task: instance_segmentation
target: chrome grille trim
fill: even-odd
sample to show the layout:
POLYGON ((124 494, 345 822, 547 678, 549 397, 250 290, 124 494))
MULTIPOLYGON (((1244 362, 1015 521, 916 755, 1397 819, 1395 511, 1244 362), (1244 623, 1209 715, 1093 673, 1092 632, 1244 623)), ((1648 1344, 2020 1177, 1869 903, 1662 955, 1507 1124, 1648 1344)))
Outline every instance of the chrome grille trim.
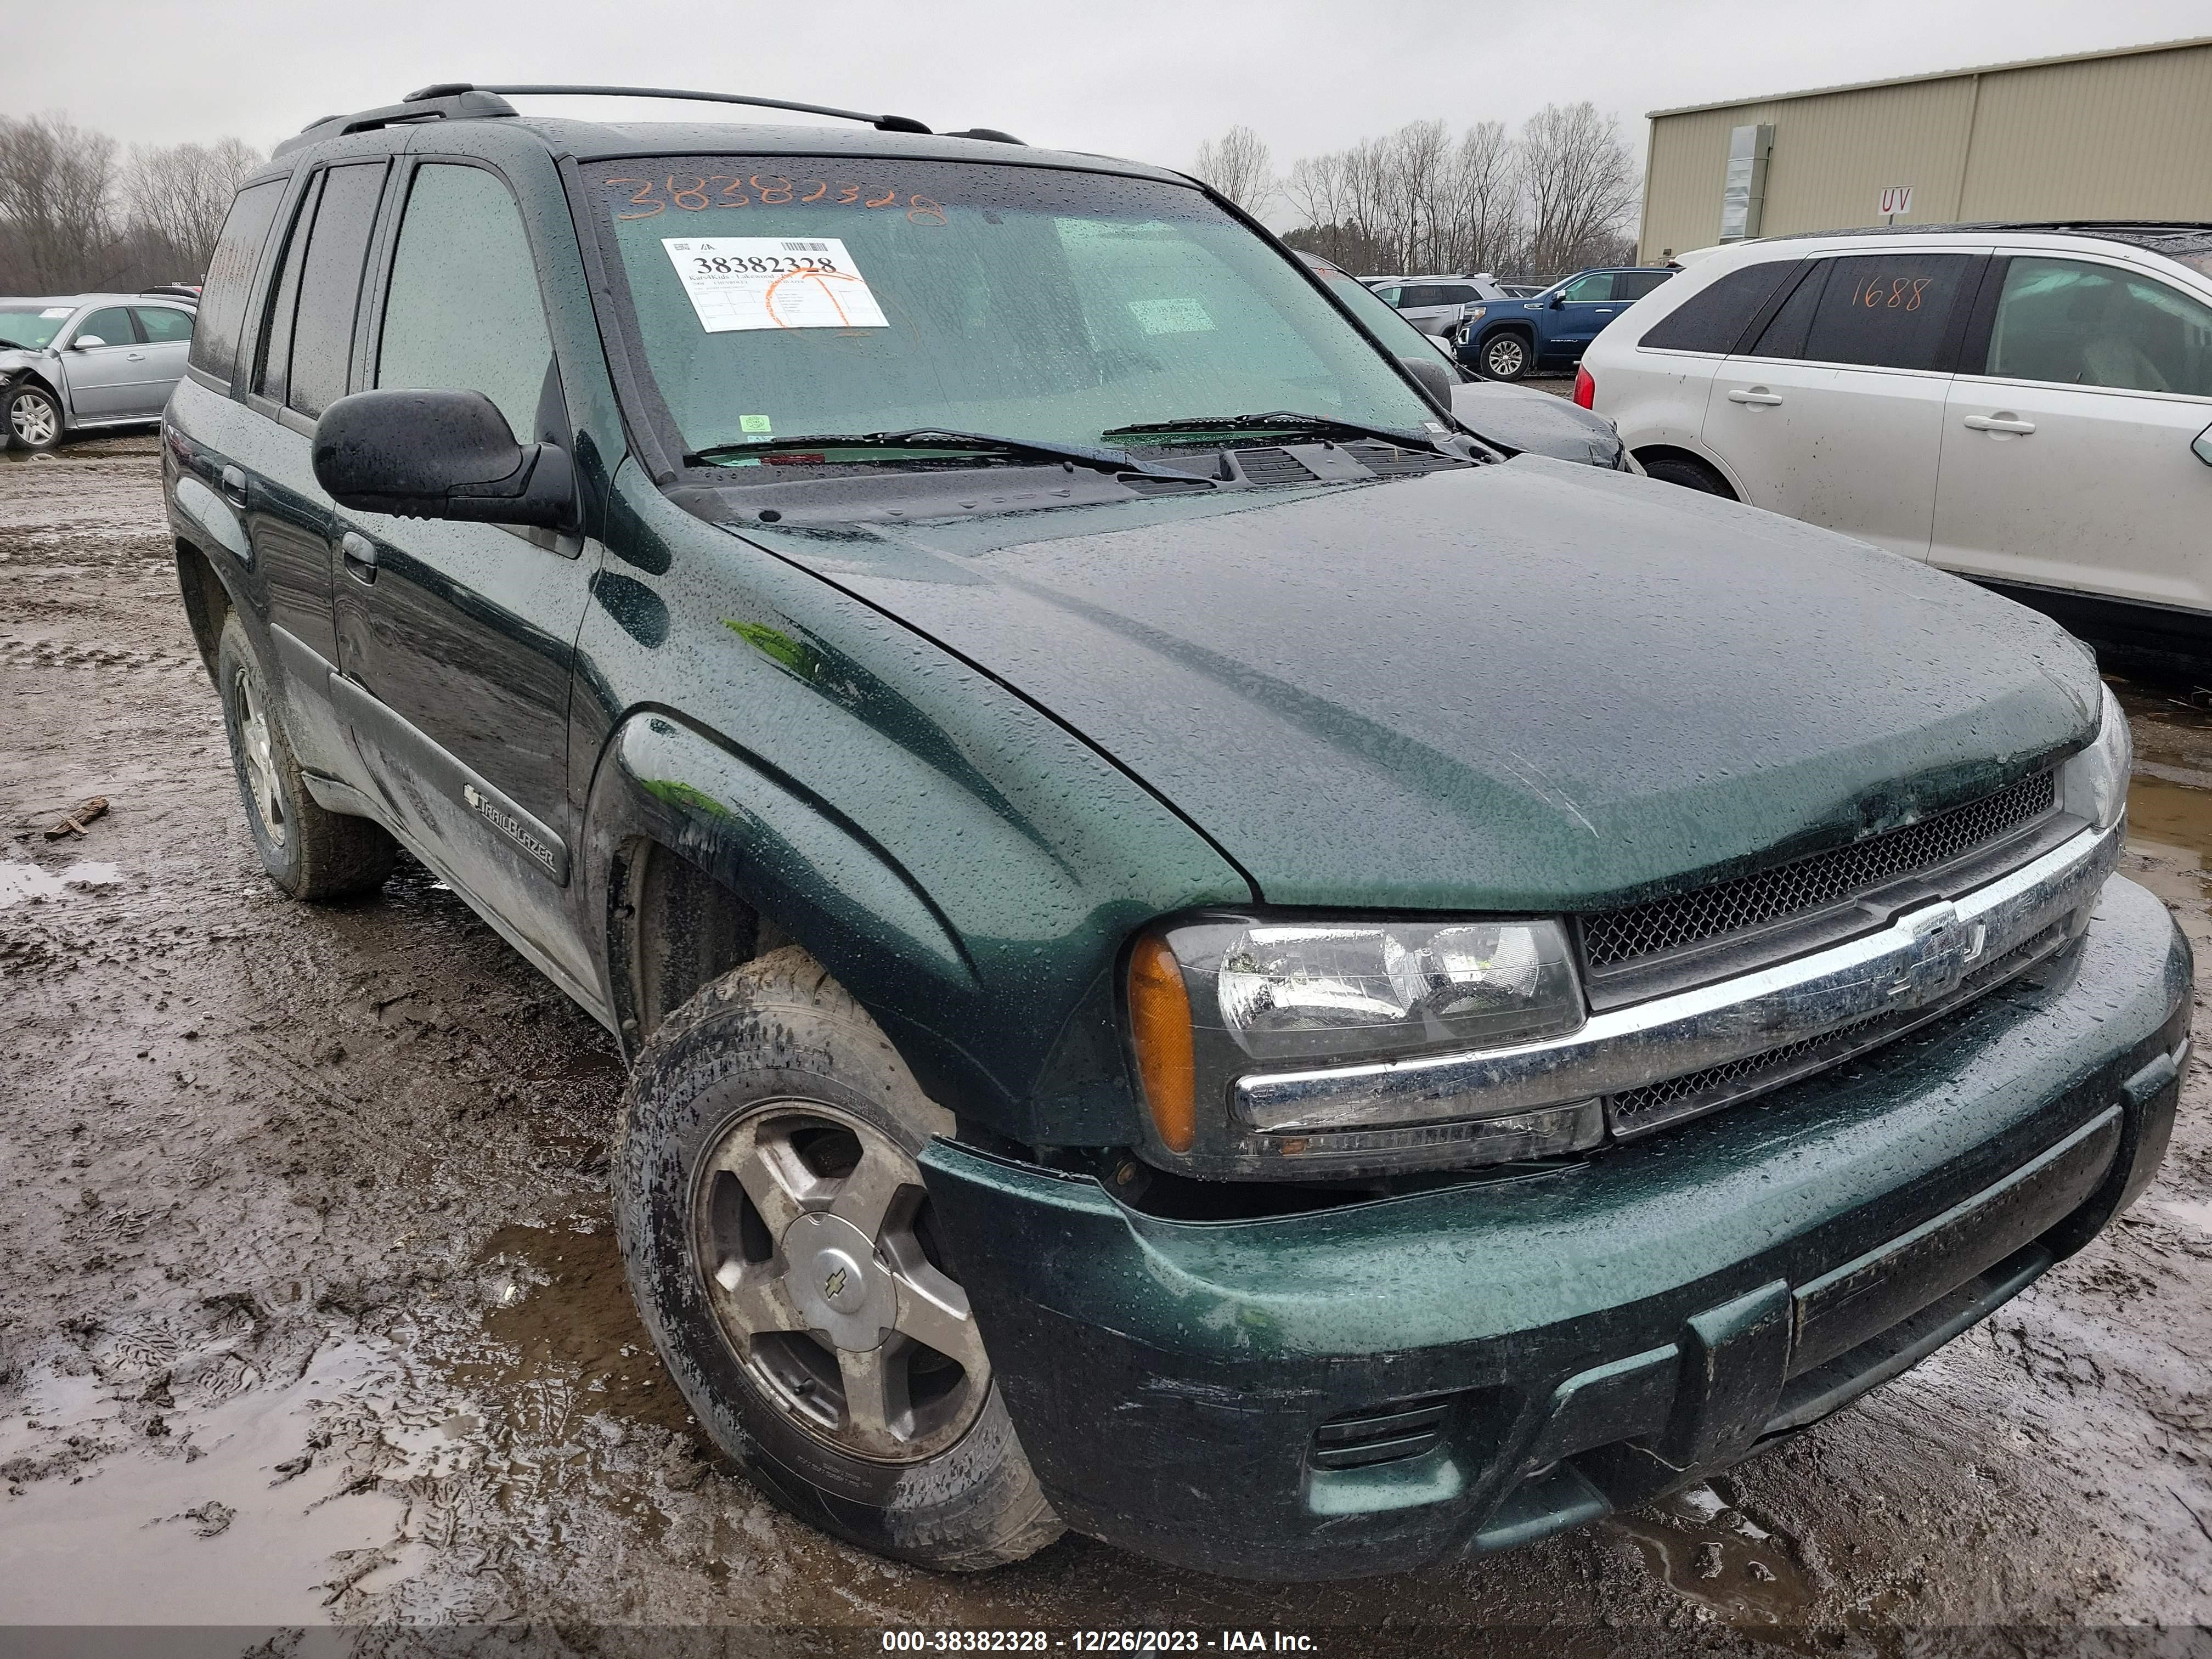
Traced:
POLYGON ((1379 1064, 1243 1076, 1232 1088, 1232 1109, 1248 1128, 1280 1134, 1514 1115, 1597 1095, 1615 1096, 1825 1036, 1870 1019, 1956 1005, 1976 988, 1968 975, 2008 956, 2091 902, 2118 864, 2124 823, 2105 831, 2085 830, 2041 856, 1954 901, 1938 901, 1901 915, 1890 927, 1790 962, 1594 1016, 1571 1035, 1505 1049, 1432 1055, 1379 1064))

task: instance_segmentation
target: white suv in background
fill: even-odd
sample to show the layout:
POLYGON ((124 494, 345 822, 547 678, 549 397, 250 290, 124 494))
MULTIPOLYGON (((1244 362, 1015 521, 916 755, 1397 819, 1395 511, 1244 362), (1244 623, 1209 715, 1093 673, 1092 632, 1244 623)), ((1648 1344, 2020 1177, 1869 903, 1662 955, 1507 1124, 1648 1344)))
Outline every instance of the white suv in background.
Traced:
POLYGON ((1576 399, 1610 416, 1647 472, 1849 533, 1981 581, 2050 614, 2087 639, 2201 659, 2212 656, 2212 224, 2009 224, 1832 233, 1743 244, 1700 259, 1595 339, 1576 399))

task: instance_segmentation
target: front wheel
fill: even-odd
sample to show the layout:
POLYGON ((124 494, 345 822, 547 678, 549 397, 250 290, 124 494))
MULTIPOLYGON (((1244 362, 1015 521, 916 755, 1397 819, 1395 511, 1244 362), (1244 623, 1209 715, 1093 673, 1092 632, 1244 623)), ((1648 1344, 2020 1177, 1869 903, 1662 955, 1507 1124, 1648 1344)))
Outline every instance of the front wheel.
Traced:
POLYGON ((5 398, 4 428, 8 445, 33 452, 51 452, 60 441, 64 429, 61 407, 52 393, 35 384, 21 384, 5 398))
POLYGON ((1532 366, 1533 354, 1527 340, 1518 333, 1504 332, 1494 334, 1483 343, 1479 350, 1478 363, 1483 376, 1494 380, 1512 381, 1523 378, 1532 366))
POLYGON ((803 950, 790 946, 732 970, 670 1018, 647 1042, 634 1072, 615 1174, 615 1208, 626 1269, 647 1328, 699 1423, 778 1502, 809 1522, 860 1547, 940 1570, 973 1571, 1024 1559, 1061 1531, 1015 1436, 968 1298, 936 1230, 916 1157, 951 1120, 926 1097, 873 1021, 803 950))

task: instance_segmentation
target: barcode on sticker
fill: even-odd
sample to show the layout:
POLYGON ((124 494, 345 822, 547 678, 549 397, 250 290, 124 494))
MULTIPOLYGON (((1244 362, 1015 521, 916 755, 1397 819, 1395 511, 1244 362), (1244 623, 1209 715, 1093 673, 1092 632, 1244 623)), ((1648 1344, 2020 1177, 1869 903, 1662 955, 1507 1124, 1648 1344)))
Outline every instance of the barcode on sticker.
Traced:
POLYGON ((825 252, 829 251, 827 243, 820 241, 796 241, 787 240, 781 243, 782 250, 787 252, 825 252))

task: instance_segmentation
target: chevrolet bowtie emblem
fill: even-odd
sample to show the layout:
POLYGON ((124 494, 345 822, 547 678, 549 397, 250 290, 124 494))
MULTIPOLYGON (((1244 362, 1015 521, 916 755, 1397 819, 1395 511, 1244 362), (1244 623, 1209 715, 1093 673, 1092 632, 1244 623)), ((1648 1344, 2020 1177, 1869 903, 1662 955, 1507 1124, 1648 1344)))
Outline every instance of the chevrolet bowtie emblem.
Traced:
POLYGON ((823 1290, 825 1297, 834 1303, 845 1289, 848 1280, 847 1270, 841 1267, 834 1270, 824 1282, 823 1290))
POLYGON ((1938 1000, 1956 988, 1970 966, 1980 958, 1988 939, 1986 924, 1963 922, 1954 905, 1947 901, 1926 907, 1899 921, 1912 937, 1911 945, 1887 989, 1888 996, 1903 1007, 1918 1006, 1938 1000))

